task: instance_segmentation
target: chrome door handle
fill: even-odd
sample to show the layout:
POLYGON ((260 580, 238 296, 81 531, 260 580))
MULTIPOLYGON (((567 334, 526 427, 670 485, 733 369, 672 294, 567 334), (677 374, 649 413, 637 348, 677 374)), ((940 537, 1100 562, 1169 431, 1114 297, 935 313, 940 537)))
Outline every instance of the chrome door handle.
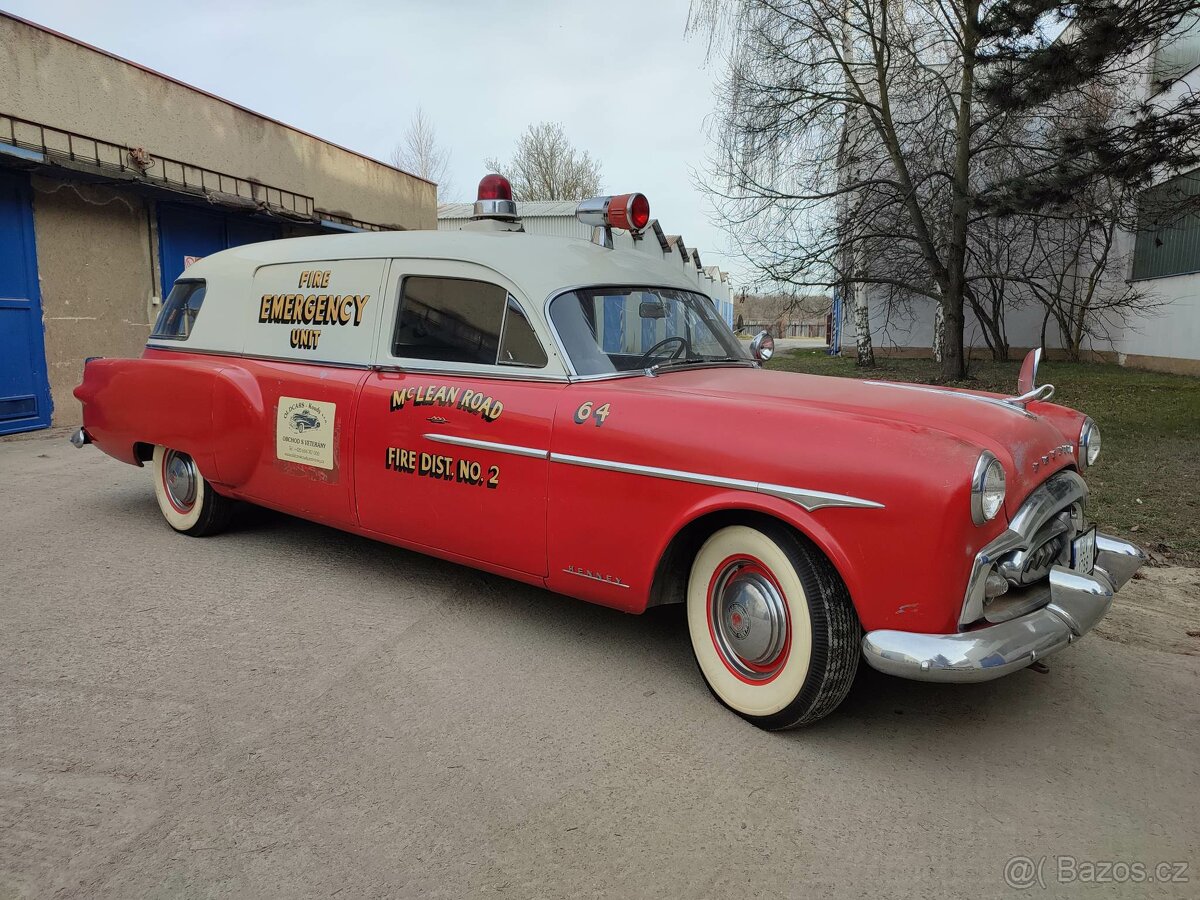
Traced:
POLYGON ((441 416, 434 415, 427 417, 427 421, 431 423, 438 424, 445 424, 449 421, 447 419, 441 416))

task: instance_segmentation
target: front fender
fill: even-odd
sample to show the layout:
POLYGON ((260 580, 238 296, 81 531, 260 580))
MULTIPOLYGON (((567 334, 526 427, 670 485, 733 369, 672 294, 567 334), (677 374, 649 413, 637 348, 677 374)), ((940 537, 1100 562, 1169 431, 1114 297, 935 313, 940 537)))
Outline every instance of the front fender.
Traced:
POLYGON ((682 511, 666 538, 657 549, 655 557, 658 572, 679 535, 706 519, 724 514, 756 515, 769 517, 793 528, 814 543, 836 568, 856 605, 864 590, 860 569, 854 565, 850 556, 829 526, 838 527, 840 518, 843 528, 854 515, 867 515, 880 511, 869 509, 824 509, 810 512, 797 504, 767 495, 750 494, 746 492, 729 490, 720 492, 705 498, 682 511), (848 514, 840 517, 833 513, 848 514))

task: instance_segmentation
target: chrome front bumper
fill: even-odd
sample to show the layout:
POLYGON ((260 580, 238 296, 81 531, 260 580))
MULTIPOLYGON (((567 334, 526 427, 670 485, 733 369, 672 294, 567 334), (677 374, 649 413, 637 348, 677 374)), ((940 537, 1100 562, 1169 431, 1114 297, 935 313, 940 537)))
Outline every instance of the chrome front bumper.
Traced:
POLYGON ((1115 594, 1147 560, 1143 552, 1135 545, 1098 533, 1096 563, 1090 577, 1057 565, 1050 572, 1051 599, 1046 606, 1019 618, 965 632, 939 635, 887 630, 872 631, 864 636, 862 645, 865 662, 883 673, 916 680, 942 682, 979 682, 999 678, 1053 654, 1088 632, 1107 614, 1115 594))

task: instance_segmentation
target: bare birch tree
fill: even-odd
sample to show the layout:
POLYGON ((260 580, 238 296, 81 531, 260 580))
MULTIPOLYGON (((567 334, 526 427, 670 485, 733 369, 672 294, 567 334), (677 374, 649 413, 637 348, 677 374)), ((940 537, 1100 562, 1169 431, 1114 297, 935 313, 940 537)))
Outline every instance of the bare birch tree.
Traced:
POLYGON ((485 166, 490 170, 504 175, 511 183, 515 199, 528 201, 545 200, 577 200, 601 194, 601 165, 585 151, 580 152, 568 141, 561 123, 544 122, 530 126, 519 138, 513 157, 506 165, 493 158, 485 161, 485 166))
POLYGON ((1003 0, 694 0, 689 24, 725 51, 729 66, 719 87, 711 187, 722 221, 735 243, 764 277, 784 283, 841 286, 845 295, 867 290, 890 305, 924 297, 936 303, 943 379, 956 381, 965 374, 964 334, 967 308, 980 319, 995 353, 1006 352, 1002 324, 991 310, 1007 308, 1024 273, 994 272, 994 267, 1022 266, 1020 251, 1004 263, 989 243, 1020 223, 1029 228, 1040 214, 1057 220, 1084 189, 1110 176, 1136 191, 1146 186, 1158 168, 1197 158, 1189 144, 1200 131, 1196 100, 1183 99, 1167 109, 1140 105, 1127 94, 1121 115, 1102 125, 1075 120, 1048 144, 1039 120, 1060 114, 1061 102, 1090 84, 1117 85, 1140 72, 1156 38, 1175 26, 1195 0, 1093 0, 1083 3, 1003 0), (993 167, 999 158, 1017 165, 1011 178, 1000 178, 993 167), (1000 217, 1019 215, 1029 218, 1001 223, 1000 217), (1025 152, 1040 140, 1040 152, 1025 152))
POLYGON ((435 127, 422 108, 418 107, 412 117, 402 140, 392 151, 392 164, 406 171, 437 183, 439 201, 453 196, 453 184, 447 177, 451 156, 450 150, 439 143, 435 127))

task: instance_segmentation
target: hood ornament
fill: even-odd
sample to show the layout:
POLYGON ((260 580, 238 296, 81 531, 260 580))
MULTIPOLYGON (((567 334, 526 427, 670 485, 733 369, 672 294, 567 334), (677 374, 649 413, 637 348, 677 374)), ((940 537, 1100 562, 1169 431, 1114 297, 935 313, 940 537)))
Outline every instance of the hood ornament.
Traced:
POLYGON ((1055 394, 1055 387, 1051 384, 1046 384, 1036 388, 1036 380, 1037 370, 1042 358, 1042 348, 1038 347, 1029 351, 1022 364, 1018 379, 1018 396, 1005 398, 1005 402, 1023 408, 1031 401, 1047 401, 1055 394))

